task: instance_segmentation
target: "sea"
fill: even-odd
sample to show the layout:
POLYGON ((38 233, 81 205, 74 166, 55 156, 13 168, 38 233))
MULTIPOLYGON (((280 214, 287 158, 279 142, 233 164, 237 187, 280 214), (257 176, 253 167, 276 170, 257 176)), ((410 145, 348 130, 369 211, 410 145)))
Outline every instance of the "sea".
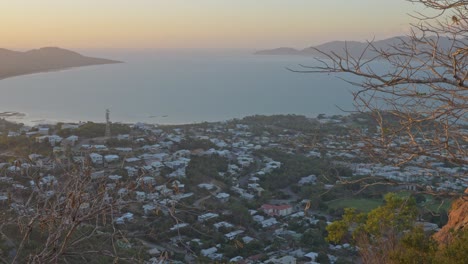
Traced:
POLYGON ((111 122, 135 123, 140 122, 155 124, 187 124, 191 123, 221 121, 253 115, 294 114, 314 117, 320 114, 345 114, 344 110, 353 110, 353 102, 351 92, 354 88, 341 79, 340 75, 290 72, 288 68, 300 70, 302 65, 317 66, 317 61, 311 57, 254 55, 252 50, 80 50, 83 55, 119 60, 125 63, 84 67, 14 77, 0 80, 0 112, 17 112, 23 114, 9 119, 31 125, 44 123, 89 121, 104 122, 106 109, 110 110, 111 122))

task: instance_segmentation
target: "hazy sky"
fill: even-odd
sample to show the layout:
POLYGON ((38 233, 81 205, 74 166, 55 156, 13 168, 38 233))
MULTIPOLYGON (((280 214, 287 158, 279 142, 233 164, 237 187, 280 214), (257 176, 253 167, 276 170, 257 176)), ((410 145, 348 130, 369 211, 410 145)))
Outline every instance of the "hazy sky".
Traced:
POLYGON ((408 28, 408 23, 413 20, 407 15, 420 7, 408 3, 404 0, 0 0, 0 47, 21 49, 48 46, 58 46, 67 48, 266 48, 282 46, 303 47, 331 40, 363 40, 375 37, 379 39, 404 33, 408 28))

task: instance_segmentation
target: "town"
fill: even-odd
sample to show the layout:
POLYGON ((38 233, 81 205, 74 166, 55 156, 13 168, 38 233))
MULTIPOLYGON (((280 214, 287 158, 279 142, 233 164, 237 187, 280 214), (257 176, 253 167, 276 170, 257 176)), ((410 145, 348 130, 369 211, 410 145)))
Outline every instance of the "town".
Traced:
MULTIPOLYGON (((357 251, 351 244, 331 244, 326 241, 326 226, 335 219, 342 216, 344 208, 351 207, 367 212, 383 203, 383 196, 389 192, 415 197, 420 209, 419 220, 427 231, 436 230, 446 223, 451 199, 449 195, 432 196, 426 193, 460 193, 468 187, 468 167, 439 161, 433 157, 423 156, 399 166, 391 162, 377 162, 362 150, 366 143, 354 137, 356 129, 371 137, 379 137, 379 128, 365 114, 322 116, 311 118, 295 115, 253 116, 221 122, 180 125, 170 125, 103 123, 64 123, 30 126, 0 120, 2 134, 0 142, 0 204, 4 217, 28 215, 37 204, 30 201, 32 192, 45 201, 58 199, 68 193, 59 186, 75 177, 86 177, 86 184, 103 184, 102 194, 82 191, 77 207, 79 213, 91 212, 101 198, 112 208, 95 227, 101 234, 112 233, 112 247, 118 247, 122 258, 136 255, 145 263, 291 263, 352 263, 357 251)), ((8 224, 3 224, 0 250, 1 258, 8 258, 15 247, 14 231, 7 231, 8 224)), ((400 137, 393 142, 395 147, 401 146, 408 138, 400 137)), ((89 228, 90 223, 85 221, 76 226, 82 229, 89 228)))

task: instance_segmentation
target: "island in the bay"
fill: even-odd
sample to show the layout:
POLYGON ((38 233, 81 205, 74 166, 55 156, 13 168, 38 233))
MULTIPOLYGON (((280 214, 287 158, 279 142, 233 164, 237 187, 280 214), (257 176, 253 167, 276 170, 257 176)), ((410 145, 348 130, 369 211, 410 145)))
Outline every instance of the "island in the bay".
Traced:
POLYGON ((73 51, 55 47, 46 47, 23 52, 4 49, 0 49, 0 61, 2 62, 0 65, 0 79, 3 79, 16 76, 42 72, 62 70, 68 68, 107 64, 122 63, 119 61, 99 58, 87 57, 73 51))
MULTIPOLYGON (((321 57, 326 57, 326 54, 331 54, 333 53, 340 56, 350 56, 358 58, 362 56, 362 59, 373 59, 377 54, 377 52, 395 52, 401 44, 409 41, 409 37, 405 36, 397 36, 381 40, 372 40, 363 42, 355 41, 333 41, 310 47, 303 49, 297 49, 289 47, 284 47, 262 50, 255 52, 256 55, 288 55, 321 57)), ((438 37, 433 36, 426 39, 434 42, 432 43, 438 43, 439 46, 444 49, 450 48, 454 41, 454 39, 447 37, 438 37)), ((428 42, 421 45, 427 50, 431 50, 431 42, 428 42)))

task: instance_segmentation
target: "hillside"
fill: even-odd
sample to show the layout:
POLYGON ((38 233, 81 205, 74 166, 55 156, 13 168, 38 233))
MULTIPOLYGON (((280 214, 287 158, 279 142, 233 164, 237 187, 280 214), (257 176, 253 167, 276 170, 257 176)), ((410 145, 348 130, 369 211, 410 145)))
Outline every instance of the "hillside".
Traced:
MULTIPOLYGON (((301 50, 292 48, 285 47, 273 49, 256 51, 255 54, 260 55, 288 55, 307 56, 322 57, 321 51, 330 55, 332 51, 341 56, 345 55, 345 49, 348 50, 350 55, 354 57, 360 56, 366 49, 368 42, 346 41, 334 41, 321 44, 316 46, 312 46, 301 50)), ((408 37, 401 36, 403 37, 394 37, 373 42, 373 46, 377 49, 391 51, 392 49, 392 45, 396 45, 403 41, 407 41, 408 37)), ((441 37, 438 41, 440 48, 449 49, 452 42, 449 38, 441 37)), ((375 53, 368 49, 364 57, 368 58, 373 57, 375 53)), ((436 41, 436 37, 428 37, 432 40, 436 41)))
POLYGON ((121 63, 121 62, 112 60, 97 58, 87 57, 72 51, 54 47, 47 47, 23 52, 14 51, 5 49, 0 49, 0 79, 21 75, 42 72, 59 70, 74 67, 78 67, 94 65, 108 64, 121 63))

